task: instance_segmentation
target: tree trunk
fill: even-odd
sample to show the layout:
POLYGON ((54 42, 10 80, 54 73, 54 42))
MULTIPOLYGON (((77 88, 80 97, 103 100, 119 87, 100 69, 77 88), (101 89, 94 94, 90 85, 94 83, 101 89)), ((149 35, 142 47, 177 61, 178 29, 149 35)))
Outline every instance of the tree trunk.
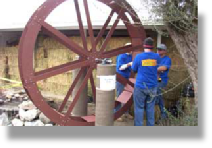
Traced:
POLYGON ((180 33, 174 29, 173 29, 169 26, 167 26, 167 31, 168 29, 169 34, 174 42, 176 46, 176 47, 184 60, 185 63, 188 69, 188 71, 190 75, 194 85, 195 99, 195 103, 197 107, 198 103, 198 33, 196 32, 186 32, 183 34, 180 33))

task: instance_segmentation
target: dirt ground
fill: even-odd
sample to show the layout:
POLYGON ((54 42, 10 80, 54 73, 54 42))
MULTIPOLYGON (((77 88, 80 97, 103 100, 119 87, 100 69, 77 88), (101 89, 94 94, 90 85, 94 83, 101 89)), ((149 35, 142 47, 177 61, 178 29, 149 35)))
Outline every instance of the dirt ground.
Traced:
MULTIPOLYGON (((122 116, 123 121, 117 121, 117 119, 114 123, 114 126, 134 126, 134 119, 130 119, 125 117, 126 116, 122 116)), ((46 98, 45 100, 49 102, 50 100, 50 102, 54 102, 53 104, 53 108, 57 109, 60 106, 62 102, 62 100, 57 98, 57 96, 47 95, 48 96, 44 98, 46 98)), ((96 114, 95 113, 95 107, 94 103, 88 103, 88 115, 96 114)), ((66 106, 64 110, 65 113, 71 103, 71 101, 69 101, 66 106)), ((61 98, 63 98, 62 96, 61 98)))
MULTIPOLYGON (((123 121, 116 121, 114 122, 114 126, 134 126, 134 120, 132 119, 124 118, 126 117, 122 116, 123 121)), ((96 114, 95 113, 95 105, 92 103, 88 103, 88 115, 96 114)), ((65 111, 67 109, 66 107, 65 111)), ((70 105, 70 102, 69 103, 70 105)))
POLYGON ((124 122, 115 121, 114 124, 114 126, 134 126, 134 120, 132 119, 125 119, 124 122))

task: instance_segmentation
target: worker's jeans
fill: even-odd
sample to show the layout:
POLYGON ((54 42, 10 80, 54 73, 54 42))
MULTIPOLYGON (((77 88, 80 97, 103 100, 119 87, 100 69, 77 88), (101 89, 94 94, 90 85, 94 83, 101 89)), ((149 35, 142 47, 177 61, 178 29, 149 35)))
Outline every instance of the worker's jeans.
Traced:
POLYGON ((133 99, 134 97, 134 115, 135 113, 134 121, 134 125, 137 126, 143 126, 144 109, 146 109, 147 126, 154 126, 155 122, 155 98, 157 90, 157 87, 153 88, 145 89, 143 89, 136 87, 134 89, 133 99))
POLYGON ((159 106, 161 113, 161 118, 166 118, 167 116, 164 105, 164 103, 162 95, 162 89, 164 89, 167 85, 167 83, 161 82, 159 82, 157 86, 157 92, 156 103, 155 104, 159 106))
MULTIPOLYGON (((120 96, 124 89, 124 85, 119 82, 116 82, 116 94, 117 98, 120 96)), ((114 112, 116 112, 125 104, 119 104, 114 110, 114 112)), ((129 113, 129 111, 128 111, 125 113, 129 113)))
POLYGON ((116 82, 116 91, 117 91, 116 93, 117 99, 123 91, 124 89, 124 85, 119 82, 116 82))

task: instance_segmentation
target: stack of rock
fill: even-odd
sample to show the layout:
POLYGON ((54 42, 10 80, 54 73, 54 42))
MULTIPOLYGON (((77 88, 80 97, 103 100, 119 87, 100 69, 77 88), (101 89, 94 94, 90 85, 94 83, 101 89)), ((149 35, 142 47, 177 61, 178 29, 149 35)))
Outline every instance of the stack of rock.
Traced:
POLYGON ((24 90, 11 90, 3 92, 3 94, 0 98, 0 126, 53 126, 53 125, 49 119, 42 113, 40 111, 29 99, 27 95, 24 90))
POLYGON ((2 92, 2 95, 0 97, 0 112, 5 112, 9 118, 13 118, 17 113, 18 115, 19 110, 18 105, 22 103, 24 101, 30 100, 29 99, 27 95, 24 90, 14 90, 12 89, 7 91, 2 92))
POLYGON ((25 101, 29 99, 25 91, 26 90, 21 89, 23 90, 14 90, 4 91, 4 96, 5 94, 6 99, 5 103, 10 102, 20 102, 25 101))
POLYGON ((42 113, 34 106, 32 102, 28 100, 29 101, 24 101, 18 106, 19 108, 19 112, 17 116, 12 121, 12 126, 54 126, 50 123, 52 122, 42 113))

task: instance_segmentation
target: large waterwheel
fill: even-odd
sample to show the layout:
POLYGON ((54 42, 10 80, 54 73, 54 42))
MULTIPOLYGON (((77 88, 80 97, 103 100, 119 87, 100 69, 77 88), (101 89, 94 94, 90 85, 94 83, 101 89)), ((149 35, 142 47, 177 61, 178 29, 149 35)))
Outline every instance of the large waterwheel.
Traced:
MULTIPOLYGON (((119 54, 142 49, 142 42, 145 36, 144 30, 138 17, 131 7, 126 1, 122 0, 122 6, 111 0, 96 0, 104 4, 111 9, 111 12, 102 28, 96 37, 95 37, 88 5, 89 0, 83 0, 85 14, 87 21, 88 30, 92 47, 88 50, 87 42, 84 31, 82 18, 78 0, 74 0, 76 13, 78 21, 80 34, 82 39, 83 47, 72 41, 68 37, 45 21, 52 11, 67 0, 47 0, 44 4, 40 6, 29 20, 23 32, 20 43, 19 58, 19 68, 23 86, 33 102, 51 121, 60 125, 71 126, 92 126, 95 122, 95 115, 84 116, 80 117, 72 116, 71 113, 79 98, 80 94, 87 83, 90 81, 94 98, 96 93, 96 88, 92 71, 93 72, 95 70, 98 63, 98 59, 110 58, 119 55, 119 54), (33 57, 35 45, 37 37, 40 32, 44 33, 53 38, 76 54, 78 54, 80 58, 77 60, 37 72, 36 73, 33 67, 33 57), (38 87, 37 83, 42 80, 76 69, 80 69, 78 74, 67 93, 61 105, 57 110, 49 106, 42 95, 38 87), (120 20, 122 21, 126 27, 129 34, 132 44, 130 45, 105 51, 105 49, 120 20), (72 92, 84 70, 87 70, 86 75, 77 92, 66 112, 63 111, 64 108, 72 92), (96 47, 109 25, 111 18, 115 14, 117 14, 117 18, 111 27, 106 37, 99 50, 96 47)), ((120 103, 126 103, 120 110, 114 113, 114 121, 129 109, 132 104, 133 81, 128 80, 117 74, 117 80, 125 85, 125 89, 116 102, 116 106, 120 103)))

